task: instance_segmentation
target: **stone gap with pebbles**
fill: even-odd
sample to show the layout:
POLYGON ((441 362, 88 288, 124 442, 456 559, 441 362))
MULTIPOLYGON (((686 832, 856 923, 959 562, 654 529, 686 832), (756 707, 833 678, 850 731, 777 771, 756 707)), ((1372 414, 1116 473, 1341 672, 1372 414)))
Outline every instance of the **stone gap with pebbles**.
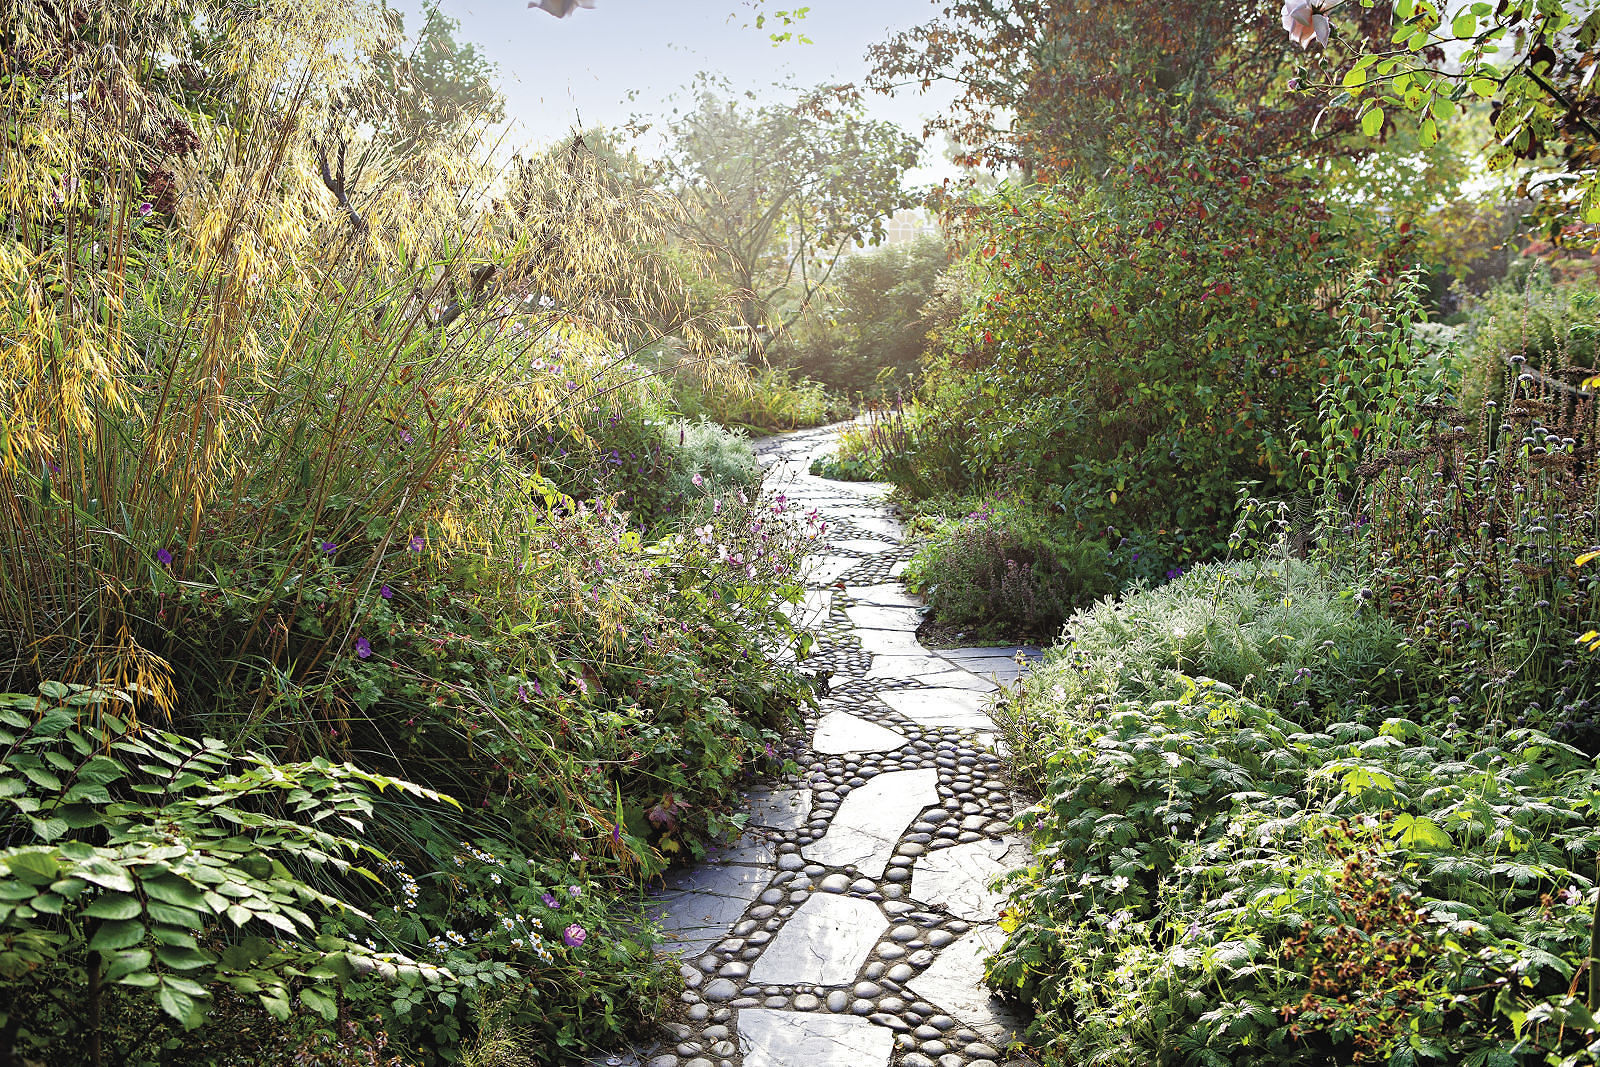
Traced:
POLYGON ((616 1067, 993 1067, 1026 1063, 1003 1053, 1018 1023, 982 986, 982 959, 998 945, 1000 896, 987 888, 988 879, 1026 860, 1026 850, 1007 831, 1014 804, 984 703, 1000 682, 1014 679, 1034 649, 926 650, 915 639, 921 608, 896 580, 912 552, 884 501, 884 485, 825 481, 807 473, 811 459, 831 446, 834 428, 768 438, 757 446, 771 490, 822 514, 828 525, 826 548, 808 560, 808 595, 794 617, 818 634, 818 646, 803 668, 830 671, 830 692, 789 746, 802 778, 751 797, 750 825, 739 843, 672 877, 650 908, 682 962, 684 1009, 657 1046, 601 1061, 616 1067))

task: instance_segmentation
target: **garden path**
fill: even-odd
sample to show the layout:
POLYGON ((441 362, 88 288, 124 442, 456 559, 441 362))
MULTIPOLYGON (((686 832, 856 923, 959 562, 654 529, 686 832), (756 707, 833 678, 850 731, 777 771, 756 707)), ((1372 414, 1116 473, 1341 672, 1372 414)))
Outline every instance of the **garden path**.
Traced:
POLYGON ((806 668, 831 670, 831 690, 787 751, 802 770, 799 778, 750 796, 750 826, 739 843, 672 877, 650 908, 670 939, 664 949, 681 954, 684 1003, 657 1046, 604 1062, 638 1067, 1000 1067, 1015 1021, 982 985, 982 958, 1001 941, 997 923, 1002 897, 986 888, 989 878, 1022 861, 1023 845, 1007 831, 1014 804, 985 705, 997 682, 1014 679, 1034 649, 927 650, 915 638, 922 609, 897 580, 911 552, 878 484, 827 481, 808 474, 810 459, 830 447, 836 427, 766 438, 757 445, 770 489, 826 519, 828 545, 808 560, 807 595, 796 617, 820 635, 806 668))

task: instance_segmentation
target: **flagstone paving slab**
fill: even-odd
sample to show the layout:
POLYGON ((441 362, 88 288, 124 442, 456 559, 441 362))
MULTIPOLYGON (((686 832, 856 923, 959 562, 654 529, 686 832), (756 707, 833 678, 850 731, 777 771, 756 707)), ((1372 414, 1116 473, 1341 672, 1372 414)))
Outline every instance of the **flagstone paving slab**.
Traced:
POLYGON ((773 873, 764 866, 732 865, 707 865, 678 872, 668 884, 668 891, 652 902, 650 917, 659 923, 666 936, 662 950, 692 953, 724 937, 729 929, 770 882, 773 873))
POLYGON ((829 754, 884 752, 896 750, 907 744, 907 738, 899 733, 843 711, 831 711, 819 721, 812 740, 812 749, 818 753, 829 754))
POLYGON ((945 687, 893 690, 879 694, 879 699, 903 716, 923 726, 963 729, 992 730, 995 726, 983 709, 990 699, 986 694, 965 689, 945 687))
POLYGON ((869 679, 912 679, 937 672, 950 674, 948 661, 928 655, 874 655, 872 664, 865 677, 869 679))
POLYGON ((844 609, 852 625, 858 629, 868 629, 898 631, 915 631, 922 620, 923 613, 920 608, 879 606, 857 604, 844 609))
POLYGON ((917 859, 912 876, 910 893, 913 900, 931 906, 940 907, 963 919, 982 922, 993 922, 998 918, 1006 898, 1005 893, 987 888, 992 879, 1025 862, 1025 853, 1016 839, 984 839, 928 852, 917 859))
POLYGON ((809 817, 811 807, 812 793, 810 789, 785 789, 753 793, 748 800, 750 815, 749 825, 761 826, 772 830, 787 831, 797 829, 804 824, 809 817))
POLYGON ((1007 1041, 1019 1028, 1019 1019, 1005 1005, 991 996, 983 983, 983 960, 1001 947, 1005 937, 995 925, 976 928, 945 949, 929 968, 906 985, 911 992, 959 1019, 993 1043, 1007 1041))
POLYGON ((740 1044, 744 1050, 743 1067, 876 1067, 887 1064, 894 1045, 893 1031, 860 1018, 838 1015, 814 1015, 755 1008, 741 1010, 737 1017, 740 1044))
POLYGON ((897 582, 870 585, 846 586, 846 594, 857 603, 883 606, 922 607, 922 600, 919 596, 907 592, 902 584, 897 582))
POLYGON ((937 770, 924 769, 881 774, 865 784, 851 790, 840 806, 823 837, 802 849, 803 854, 812 861, 834 867, 853 867, 869 878, 881 877, 896 842, 922 808, 938 803, 937 770))
POLYGON ((917 641, 914 633, 909 631, 873 630, 859 630, 853 635, 858 639, 863 650, 874 655, 914 655, 925 654, 925 650, 917 641))
POLYGON ((851 981, 889 925, 876 905, 860 898, 823 893, 811 897, 788 919, 749 972, 750 982, 764 984, 840 985, 851 981))

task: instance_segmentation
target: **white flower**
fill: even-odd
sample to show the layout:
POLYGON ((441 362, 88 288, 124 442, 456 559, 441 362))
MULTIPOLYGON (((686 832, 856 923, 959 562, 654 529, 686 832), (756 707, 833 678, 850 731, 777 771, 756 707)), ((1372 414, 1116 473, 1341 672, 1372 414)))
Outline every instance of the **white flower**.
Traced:
POLYGON ((1293 42, 1298 44, 1304 49, 1308 49, 1313 41, 1324 47, 1328 41, 1331 29, 1328 19, 1311 0, 1285 0, 1282 17, 1283 26, 1293 42))

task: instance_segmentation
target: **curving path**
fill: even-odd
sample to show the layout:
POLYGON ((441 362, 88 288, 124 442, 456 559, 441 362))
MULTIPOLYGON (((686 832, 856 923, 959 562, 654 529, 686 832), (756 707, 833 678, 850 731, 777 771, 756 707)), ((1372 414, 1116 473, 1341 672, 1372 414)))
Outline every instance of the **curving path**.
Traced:
POLYGON ((605 1062, 652 1067, 1001 1067, 1015 1021, 982 985, 982 958, 1000 942, 997 920, 1002 900, 986 883, 1026 855, 1007 829, 1013 801, 984 706, 995 685, 1018 674, 1017 649, 926 650, 914 637, 922 610, 896 579, 911 551, 883 499, 884 485, 824 481, 806 473, 811 458, 829 448, 833 427, 758 441, 769 489, 822 513, 828 525, 826 550, 809 560, 807 599, 797 615, 820 635, 806 668, 831 671, 831 691, 789 749, 803 776, 782 788, 750 796, 750 824, 739 844, 674 877, 651 910, 682 957, 683 1006, 657 1047, 605 1062))

